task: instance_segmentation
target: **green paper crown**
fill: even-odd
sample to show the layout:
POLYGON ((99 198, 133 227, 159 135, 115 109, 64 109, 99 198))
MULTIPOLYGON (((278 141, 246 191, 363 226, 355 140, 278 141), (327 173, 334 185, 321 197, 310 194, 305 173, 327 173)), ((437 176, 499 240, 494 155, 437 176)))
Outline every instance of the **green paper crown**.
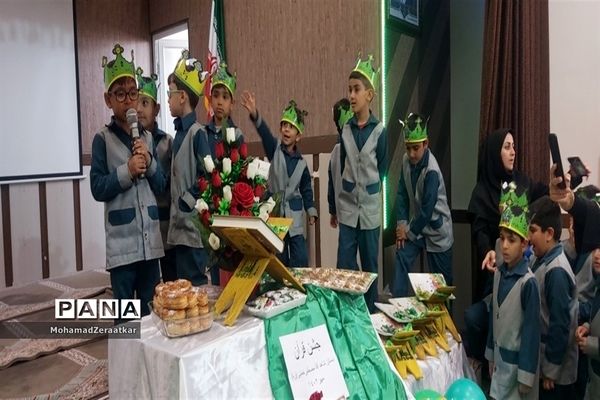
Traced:
POLYGON ((370 54, 366 60, 361 60, 360 55, 359 56, 356 65, 352 72, 357 72, 364 76, 370 83, 374 90, 377 88, 377 77, 380 69, 375 70, 372 64, 374 58, 370 54))
POLYGON ((340 112, 340 114, 338 120, 338 127, 341 128, 354 116, 354 114, 350 108, 344 108, 343 106, 339 106, 338 108, 340 112))
POLYGON ((106 56, 103 56, 102 61, 102 66, 104 69, 104 78, 105 90, 108 91, 113 83, 120 78, 125 77, 130 77, 135 80, 134 52, 131 50, 131 62, 127 61, 122 55, 124 51, 123 47, 118 43, 114 45, 112 52, 116 57, 115 59, 109 62, 106 56))
POLYGON ((298 131, 301 135, 304 131, 304 126, 303 119, 307 114, 307 112, 299 109, 295 101, 291 99, 287 107, 284 111, 280 122, 287 122, 293 125, 298 131))
POLYGON ((156 104, 157 102, 157 86, 156 81, 158 80, 158 76, 156 74, 152 74, 148 77, 142 76, 144 70, 139 66, 136 71, 137 80, 139 92, 140 95, 144 95, 149 97, 153 99, 156 104))
POLYGON ((596 202, 599 206, 600 204, 600 189, 593 185, 587 185, 576 189, 575 194, 579 197, 596 202))
POLYGON ((182 55, 175 68, 174 74, 178 78, 191 90, 199 97, 202 97, 204 87, 206 80, 206 72, 202 70, 202 66, 201 62, 193 58, 190 58, 189 50, 183 50, 182 55))
POLYGON ((421 116, 415 113, 411 113, 407 116, 405 121, 398 120, 402 126, 402 132, 404 136, 405 143, 419 143, 424 141, 428 139, 427 128, 427 121, 423 120, 421 116))
POLYGON ((519 195, 517 193, 517 186, 513 181, 509 184, 505 182, 502 187, 502 193, 500 199, 500 204, 501 216, 499 226, 510 230, 527 240, 529 227, 529 213, 527 192, 525 191, 519 195))
POLYGON ((218 85, 222 85, 226 87, 229 91, 232 97, 236 90, 236 74, 230 74, 227 68, 227 63, 222 62, 219 66, 212 79, 212 87, 216 87, 218 85))

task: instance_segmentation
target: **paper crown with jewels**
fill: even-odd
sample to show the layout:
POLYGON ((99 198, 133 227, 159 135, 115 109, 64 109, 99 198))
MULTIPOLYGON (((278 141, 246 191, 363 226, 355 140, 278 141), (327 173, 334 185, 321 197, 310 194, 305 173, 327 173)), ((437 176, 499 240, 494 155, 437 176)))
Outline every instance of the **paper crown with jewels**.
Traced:
POLYGON ((201 62, 193 58, 190 58, 189 50, 183 50, 180 58, 175 68, 174 75, 180 80, 194 93, 199 97, 202 97, 204 87, 206 80, 206 72, 202 70, 202 66, 201 62))
POLYGON ((226 87, 229 91, 232 96, 235 94, 236 88, 236 76, 234 73, 233 75, 229 73, 226 63, 222 62, 219 66, 212 78, 212 86, 213 88, 218 85, 222 85, 226 87))
POLYGON ((131 61, 127 61, 122 55, 124 51, 123 47, 118 43, 114 45, 112 52, 116 57, 115 59, 109 62, 107 57, 103 55, 102 62, 102 66, 104 70, 104 80, 105 90, 108 91, 113 83, 120 78, 125 77, 130 77, 135 80, 134 52, 131 50, 131 61))
POLYGON ((140 95, 144 95, 149 97, 153 99, 156 104, 157 101, 157 83, 158 77, 156 74, 152 74, 149 76, 143 76, 143 70, 140 66, 136 70, 136 74, 139 92, 140 95))
POLYGON ((424 120, 419 114, 414 113, 410 113, 404 121, 400 120, 399 121, 402 126, 402 132, 404 137, 405 143, 419 143, 424 141, 428 139, 427 126, 428 120, 424 120))
POLYGON ((500 200, 500 208, 501 214, 499 226, 510 230, 527 240, 528 234, 530 217, 529 212, 529 205, 527 191, 523 190, 520 194, 517 193, 518 189, 516 184, 514 182, 508 183, 504 182, 502 186, 502 190, 500 200))
POLYGON ((357 72, 364 76, 370 83, 374 90, 377 88, 377 77, 379 73, 379 69, 375 70, 372 64, 374 58, 370 54, 366 60, 361 59, 359 54, 358 60, 353 72, 357 72))
POLYGON ((301 135, 304 131, 304 118, 307 114, 307 112, 299 109, 295 101, 291 99, 287 107, 284 111, 280 122, 287 122, 293 125, 298 131, 301 135))

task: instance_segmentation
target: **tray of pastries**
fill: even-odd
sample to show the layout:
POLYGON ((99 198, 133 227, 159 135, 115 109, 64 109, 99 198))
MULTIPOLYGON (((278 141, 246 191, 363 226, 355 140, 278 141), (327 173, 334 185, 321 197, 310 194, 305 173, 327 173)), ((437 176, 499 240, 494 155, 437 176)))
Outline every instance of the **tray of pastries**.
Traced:
POLYGON ((367 272, 342 269, 321 267, 322 268, 296 268, 292 269, 293 273, 302 284, 310 284, 352 294, 362 294, 366 293, 378 274, 367 272))
POLYGON ((303 305, 306 301, 306 295, 296 289, 287 287, 280 288, 282 289, 269 291, 248 302, 246 308, 250 314, 260 318, 267 319, 273 317, 298 306, 303 305))
POLYGON ((179 337, 205 331, 211 328, 213 321, 213 316, 210 310, 208 295, 206 290, 202 288, 192 286, 190 281, 182 279, 164 283, 159 283, 155 288, 155 294, 150 306, 152 310, 152 318, 163 335, 170 337, 179 337))

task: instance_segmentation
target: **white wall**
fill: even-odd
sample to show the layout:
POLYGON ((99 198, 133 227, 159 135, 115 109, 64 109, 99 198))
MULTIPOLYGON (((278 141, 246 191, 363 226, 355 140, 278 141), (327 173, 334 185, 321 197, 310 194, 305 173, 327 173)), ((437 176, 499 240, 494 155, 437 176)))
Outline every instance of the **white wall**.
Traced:
POLYGON ((558 134, 563 164, 567 165, 567 157, 579 155, 592 171, 589 183, 600 185, 600 26, 600 1, 581 1, 549 0, 550 80, 550 130, 558 134))

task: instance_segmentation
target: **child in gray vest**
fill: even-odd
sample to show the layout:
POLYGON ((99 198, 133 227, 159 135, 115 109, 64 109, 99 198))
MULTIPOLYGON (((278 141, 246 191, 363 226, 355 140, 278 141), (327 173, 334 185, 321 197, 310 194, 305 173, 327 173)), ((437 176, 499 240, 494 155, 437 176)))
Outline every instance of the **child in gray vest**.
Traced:
MULTIPOLYGON (((338 199, 341 191, 341 177, 340 154, 340 143, 343 126, 352 118, 353 114, 350 107, 350 103, 348 99, 342 98, 335 103, 333 107, 333 120, 336 126, 339 136, 338 141, 332 150, 328 167, 328 191, 327 195, 330 217, 330 226, 335 229, 338 229, 337 210, 338 199)), ((338 232, 338 250, 336 266, 341 268, 340 260, 342 256, 340 252, 341 247, 340 242, 341 238, 338 232)), ((358 269, 356 262, 352 269, 358 269)))
POLYGON ((540 292, 541 303, 540 394, 540 399, 565 399, 574 395, 574 384, 577 378, 578 352, 575 336, 577 325, 578 303, 575 278, 564 252, 562 244, 559 242, 562 229, 560 207, 547 196, 543 196, 531 204, 532 217, 529 227, 529 240, 536 258, 531 267, 537 281, 540 292))
MULTIPOLYGON (((342 257, 337 261, 341 268, 357 269, 356 257, 359 250, 362 270, 374 273, 378 273, 379 238, 382 221, 382 181, 387 169, 387 146, 386 131, 383 125, 371 112, 370 104, 374 97, 378 73, 372 65, 373 57, 369 56, 366 60, 358 59, 357 64, 348 77, 348 95, 354 116, 343 126, 340 143, 340 168, 342 176, 341 189, 338 198, 337 217, 340 233, 338 254, 342 257)), ((376 278, 365 295, 365 300, 370 312, 375 309, 374 304, 377 299, 378 283, 376 278)))
POLYGON ((169 227, 167 241, 174 246, 177 277, 190 280, 195 287, 208 282, 205 272, 208 261, 208 255, 204 249, 199 231, 192 220, 199 217, 194 207, 199 196, 198 178, 204 174, 203 158, 210 154, 206 132, 196 120, 195 108, 203 94, 206 73, 202 71, 201 63, 191 57, 185 49, 173 72, 168 79, 169 88, 168 101, 171 114, 175 118, 174 122, 176 133, 173 141, 170 188, 171 198, 169 227))
MULTIPOLYGON (((503 262, 494 273, 488 335, 485 356, 489 363, 489 371, 491 379, 490 397, 497 400, 524 399, 538 399, 538 376, 540 333, 540 297, 537 282, 524 256, 527 247, 528 223, 528 202, 526 193, 517 194, 515 184, 507 185, 501 197, 500 238, 503 262)), ((491 264, 495 258, 494 251, 489 251, 483 262, 491 264)), ((493 265, 485 265, 491 269, 493 265)))
POLYGON ((284 111, 280 123, 280 139, 275 138, 266 123, 258 113, 254 94, 245 91, 242 96, 242 104, 247 110, 261 138, 265 152, 271 164, 269 172, 268 185, 271 193, 284 192, 283 206, 284 216, 288 218, 293 218, 293 222, 285 241, 283 253, 278 256, 284 265, 291 267, 308 267, 308 254, 304 235, 305 225, 305 210, 309 217, 309 223, 313 226, 318 216, 314 203, 310 172, 297 146, 304 131, 304 117, 308 114, 297 107, 293 99, 284 111))
POLYGON ((408 296, 408 274, 416 258, 422 249, 426 249, 429 268, 432 273, 442 273, 448 286, 452 284, 452 250, 453 240, 452 221, 447 199, 443 177, 436 159, 428 146, 427 123, 419 114, 411 113, 403 123, 403 129, 406 151, 403 157, 402 166, 398 186, 397 198, 396 259, 394 280, 392 286, 392 294, 396 297, 408 296))
POLYGON ((154 288, 160 279, 158 259, 164 255, 159 226, 158 208, 156 202, 155 194, 159 194, 165 189, 165 179, 153 154, 153 143, 152 136, 143 131, 139 132, 139 138, 134 138, 137 132, 129 126, 127 119, 128 110, 136 110, 139 93, 136 83, 133 59, 129 62, 122 56, 123 48, 117 43, 112 51, 116 56, 115 60, 108 62, 106 57, 103 58, 105 92, 104 99, 107 105, 113 112, 111 122, 97 133, 93 139, 90 181, 92 195, 98 201, 104 202, 107 269, 110 275, 114 299, 131 299, 136 297, 141 300, 141 311, 144 316, 149 313, 148 302, 153 298, 154 288))
POLYGON ((169 184, 171 167, 172 147, 173 138, 165 132, 159 129, 156 119, 160 110, 160 104, 157 103, 157 75, 143 76, 143 70, 139 66, 136 72, 140 96, 137 109, 139 122, 145 131, 152 135, 154 144, 154 149, 164 177, 167 184, 164 192, 160 194, 156 195, 160 224, 160 228, 165 254, 160 260, 161 277, 164 282, 176 280, 177 278, 175 259, 175 251, 172 245, 168 244, 167 238, 169 223, 171 197, 169 184))

